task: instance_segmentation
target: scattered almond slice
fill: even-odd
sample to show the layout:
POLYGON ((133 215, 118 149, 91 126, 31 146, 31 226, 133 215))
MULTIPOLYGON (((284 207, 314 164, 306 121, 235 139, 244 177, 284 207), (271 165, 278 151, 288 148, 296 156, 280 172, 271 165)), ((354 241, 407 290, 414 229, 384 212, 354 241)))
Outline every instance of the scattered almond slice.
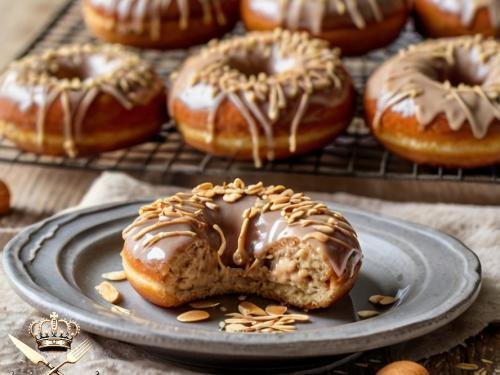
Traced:
POLYGON ((243 315, 249 315, 266 316, 267 314, 264 310, 259 307, 251 302, 245 301, 244 301, 239 304, 238 309, 243 315))
POLYGON ((111 281, 122 281, 127 279, 125 272, 122 270, 118 271, 114 271, 105 273, 101 275, 103 279, 105 279, 111 281))
POLYGON ((373 304, 377 304, 385 297, 382 295, 373 295, 368 298, 368 301, 373 304))
POLYGON ((396 298, 392 297, 393 296, 375 295, 371 295, 368 300, 372 303, 372 304, 384 306, 388 306, 393 304, 396 302, 396 298))
POLYGON ((242 324, 229 324, 225 326, 225 331, 228 332, 245 332, 249 330, 249 328, 242 324))
POLYGON ((113 305, 111 308, 111 311, 121 314, 126 315, 130 315, 131 313, 131 311, 127 309, 117 305, 113 305))
POLYGON ((286 313, 287 312, 287 308, 286 306, 270 305, 265 308, 265 312, 270 315, 282 315, 286 313))
POLYGON ((311 318, 307 315, 303 314, 286 314, 288 315, 284 315, 288 318, 294 319, 294 320, 302 322, 305 321, 309 321, 310 319, 311 318))
POLYGON ((108 302, 114 304, 118 302, 120 300, 121 296, 118 290, 110 283, 106 281, 104 281, 95 287, 95 288, 102 297, 108 302))
POLYGON ((395 303, 396 301, 397 300, 393 297, 389 296, 384 296, 379 302, 380 305, 385 306, 391 305, 395 303))
POLYGON ((358 311, 357 314, 361 319, 368 319, 379 315, 380 314, 378 311, 372 310, 360 310, 362 311, 358 311))
POLYGON ((177 320, 184 323, 188 323, 202 321, 207 319, 211 316, 208 312, 201 310, 190 310, 177 316, 177 320))
POLYGON ((205 300, 207 301, 197 301, 189 303, 189 306, 195 309, 206 309, 216 307, 221 303, 215 301, 211 301, 205 300))

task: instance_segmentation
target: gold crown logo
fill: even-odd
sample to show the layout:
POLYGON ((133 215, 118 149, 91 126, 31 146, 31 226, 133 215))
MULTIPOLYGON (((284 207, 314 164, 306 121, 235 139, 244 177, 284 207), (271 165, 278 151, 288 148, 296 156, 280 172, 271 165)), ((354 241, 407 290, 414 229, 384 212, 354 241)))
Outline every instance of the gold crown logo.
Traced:
POLYGON ((46 319, 32 322, 29 327, 29 334, 34 337, 37 343, 39 350, 65 350, 70 349, 73 338, 79 334, 80 330, 80 326, 73 320, 68 321, 64 319, 59 319, 57 313, 53 312, 50 316, 50 319, 46 319))

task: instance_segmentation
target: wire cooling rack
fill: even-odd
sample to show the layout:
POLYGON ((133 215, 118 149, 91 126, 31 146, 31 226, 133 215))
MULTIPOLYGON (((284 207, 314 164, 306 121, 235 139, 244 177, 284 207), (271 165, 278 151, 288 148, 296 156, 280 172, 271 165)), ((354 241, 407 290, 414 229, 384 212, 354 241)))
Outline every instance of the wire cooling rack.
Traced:
MULTIPOLYGON (((267 162, 261 170, 256 170, 251 162, 242 162, 228 158, 214 157, 200 152, 186 145, 172 122, 165 124, 160 134, 149 142, 118 151, 104 153, 88 158, 71 159, 64 157, 47 157, 21 151, 4 139, 0 139, 0 161, 68 168, 78 168, 101 171, 108 170, 117 170, 135 173, 147 173, 154 176, 156 180, 162 180, 174 174, 220 176, 229 176, 251 174, 257 174, 262 178, 271 174, 312 175, 411 180, 446 180, 451 181, 500 182, 500 172, 496 166, 470 170, 436 168, 417 165, 400 158, 381 147, 370 134, 363 120, 361 95, 359 95, 357 106, 357 114, 347 131, 324 149, 311 154, 282 161, 267 162)), ((72 0, 65 4, 46 27, 20 56, 67 43, 81 43, 95 41, 86 29, 81 16, 78 1, 72 0)), ((421 39, 413 30, 412 24, 408 24, 399 39, 386 49, 380 50, 358 58, 346 58, 345 62, 354 79, 358 92, 362 93, 367 77, 379 64, 402 48, 421 39)), ((161 51, 151 50, 139 50, 140 54, 154 65, 159 73, 165 78, 180 64, 191 51, 187 50, 161 51)), ((233 33, 242 33, 241 25, 233 33)))

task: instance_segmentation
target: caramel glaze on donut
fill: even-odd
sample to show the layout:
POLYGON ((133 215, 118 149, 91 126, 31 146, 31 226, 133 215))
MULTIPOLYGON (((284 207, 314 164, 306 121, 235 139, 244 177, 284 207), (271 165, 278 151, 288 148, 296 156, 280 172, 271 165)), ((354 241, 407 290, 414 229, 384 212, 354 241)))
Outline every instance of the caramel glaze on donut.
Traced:
POLYGON ((139 217, 122 233, 125 241, 122 256, 126 278, 143 297, 158 305, 171 307, 212 295, 228 293, 252 293, 308 309, 327 307, 342 297, 352 288, 361 265, 362 255, 355 231, 341 214, 331 210, 324 204, 281 186, 265 186, 261 183, 247 186, 239 178, 232 183, 215 186, 210 183, 201 184, 190 193, 178 193, 141 208, 139 217))
POLYGON ((414 5, 414 9, 417 29, 425 35, 436 38, 481 34, 485 36, 492 36, 499 35, 500 31, 500 2, 496 0, 415 0, 414 5))
POLYGON ((164 0, 160 1, 146 0, 122 0, 118 1, 88 0, 83 0, 82 7, 85 21, 87 25, 98 37, 110 42, 132 45, 144 48, 183 48, 198 44, 220 36, 232 29, 239 16, 238 9, 239 0, 164 0))
POLYGON ((72 45, 46 51, 39 55, 29 56, 10 65, 0 76, 0 132, 24 150, 42 154, 76 157, 125 147, 147 140, 159 131, 166 118, 164 85, 151 67, 134 55, 114 46, 72 45))
POLYGON ((365 97, 365 114, 374 134, 386 147, 403 156, 416 162, 448 167, 475 167, 487 165, 500 161, 500 44, 492 39, 485 40, 478 36, 429 41, 409 48, 385 63, 372 76, 369 80, 365 97))
POLYGON ((262 0, 243 0, 241 4, 242 19, 249 30, 268 30, 281 27, 294 31, 302 30, 310 32, 315 36, 329 41, 332 46, 341 48, 343 55, 358 55, 387 45, 396 39, 407 20, 410 8, 407 0, 262 0))
POLYGON ((342 64, 337 51, 330 49, 324 41, 313 39, 305 33, 293 33, 276 29, 274 32, 258 32, 220 42, 214 42, 199 54, 188 59, 174 79, 169 98, 170 113, 188 144, 207 152, 246 160, 253 158, 257 167, 261 166, 263 157, 272 160, 306 152, 325 146, 346 127, 352 118, 354 107, 354 90, 352 80, 342 64))

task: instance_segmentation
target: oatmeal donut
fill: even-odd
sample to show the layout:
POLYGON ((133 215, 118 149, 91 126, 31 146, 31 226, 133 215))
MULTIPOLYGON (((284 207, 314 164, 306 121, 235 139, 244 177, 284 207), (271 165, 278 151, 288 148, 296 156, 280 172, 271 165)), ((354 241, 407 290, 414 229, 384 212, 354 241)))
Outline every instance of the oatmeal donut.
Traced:
POLYGON ((232 29, 239 16, 239 0, 162 0, 158 1, 148 0, 82 0, 82 7, 84 18, 88 28, 98 37, 109 42, 126 44, 144 48, 183 48, 202 43, 222 35, 232 29))
POLYGON ((488 165, 500 161, 500 44, 493 39, 466 36, 455 38, 430 41, 411 47, 383 64, 369 79, 365 97, 365 113, 374 134, 385 146, 396 153, 416 162, 448 167, 475 167, 488 165))
POLYGON ((172 307, 210 296, 228 293, 255 294, 306 309, 324 308, 336 302, 352 288, 361 265, 362 255, 355 231, 341 214, 331 210, 324 204, 282 186, 265 186, 261 183, 246 186, 239 178, 232 183, 215 186, 211 183, 200 184, 189 193, 179 193, 167 198, 160 199, 140 209, 138 218, 123 232, 124 246, 121 255, 127 279, 142 297, 160 306, 172 307))
POLYGON ((358 55, 387 45, 396 39, 407 20, 410 8, 408 0, 263 0, 242 0, 241 7, 242 18, 248 30, 268 30, 280 27, 295 31, 300 30, 310 32, 315 36, 329 41, 332 46, 341 48, 343 55, 358 55))
POLYGON ((130 146, 149 139, 158 132, 166 116, 164 84, 151 67, 136 56, 115 46, 69 45, 27 57, 13 63, 0 75, 0 133, 24 150, 42 154, 76 157, 130 146))
POLYGON ((500 1, 496 0, 415 0, 414 5, 414 9, 417 28, 424 34, 434 38, 445 37, 451 37, 455 36, 481 34, 485 36, 492 36, 499 35, 500 31, 500 1))
POLYGON ((262 156, 270 160, 308 152, 325 146, 348 125, 353 115, 354 105, 354 90, 352 80, 342 64, 337 50, 330 49, 324 41, 312 38, 305 33, 293 33, 276 29, 274 32, 257 32, 219 42, 214 42, 198 54, 188 59, 174 78, 169 99, 170 114, 175 120, 187 143, 194 147, 212 154, 233 157, 237 159, 254 159, 256 166, 261 166, 262 156))

